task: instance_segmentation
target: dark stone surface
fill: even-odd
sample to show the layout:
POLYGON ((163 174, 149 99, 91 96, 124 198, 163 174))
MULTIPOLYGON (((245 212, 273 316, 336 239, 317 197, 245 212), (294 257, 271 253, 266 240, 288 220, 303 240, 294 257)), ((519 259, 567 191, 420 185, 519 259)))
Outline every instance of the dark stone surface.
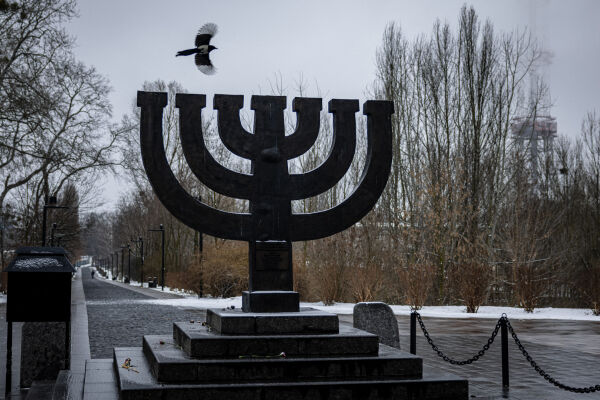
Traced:
POLYGON ((116 374, 116 367, 114 363, 114 358, 109 359, 96 359, 88 360, 86 364, 86 377, 84 387, 84 391, 83 400, 119 400, 118 385, 116 374))
MULTIPOLYGON (((173 335, 176 342, 189 356, 197 358, 236 358, 240 355, 249 354, 263 355, 285 353, 290 356, 326 356, 349 355, 376 355, 379 348, 379 342, 376 336, 367 332, 355 329, 347 325, 340 326, 339 334, 309 334, 279 335, 275 336, 253 335, 244 336, 240 335, 222 335, 206 326, 196 323, 179 322, 174 324, 173 335)), ((159 340, 157 336, 146 336, 144 337, 159 340)))
POLYGON ((250 313, 235 309, 207 309, 206 323, 213 329, 223 334, 238 335, 244 335, 261 334, 266 335, 314 333, 339 333, 339 323, 337 315, 309 308, 301 308, 299 312, 273 313, 250 313))
MULTIPOLYGON (((285 353, 287 357, 277 357, 283 350, 266 354, 241 353, 236 358, 198 359, 191 359, 172 338, 152 336, 145 336, 143 349, 153 374, 158 381, 171 383, 182 382, 205 383, 209 384, 216 383, 269 382, 292 382, 321 380, 325 381, 336 380, 397 379, 413 379, 420 378, 422 373, 422 362, 420 358, 381 344, 378 354, 357 356, 343 355, 319 357, 285 353)), ((118 349, 114 351, 119 361, 124 355, 118 349)))
POLYGON ((247 312, 263 313, 272 312, 297 312, 300 310, 299 301, 299 296, 298 292, 290 291, 255 291, 251 292, 247 291, 243 291, 242 296, 242 311, 247 312))
POLYGON ((33 381, 52 380, 56 379, 61 369, 65 369, 65 334, 66 322, 28 322, 23 324, 22 330, 20 374, 20 387, 24 388, 31 387, 33 381))
POLYGON ((468 382, 450 374, 442 374, 424 370, 422 379, 377 379, 346 381, 326 381, 320 380, 297 382, 270 382, 250 383, 196 384, 191 383, 173 384, 159 383, 152 374, 149 364, 141 348, 116 348, 116 359, 119 367, 123 357, 131 357, 131 363, 137 367, 138 373, 117 367, 117 378, 121 389, 120 396, 121 400, 158 400, 168 399, 195 400, 200 398, 207 400, 240 399, 265 400, 263 399, 304 400, 344 400, 363 399, 370 400, 404 399, 437 400, 468 400, 468 382))
POLYGON ((400 349, 398 325, 397 320, 392 310, 387 304, 380 302, 362 302, 355 305, 353 311, 353 327, 361 329, 379 336, 380 342, 386 345, 400 349))

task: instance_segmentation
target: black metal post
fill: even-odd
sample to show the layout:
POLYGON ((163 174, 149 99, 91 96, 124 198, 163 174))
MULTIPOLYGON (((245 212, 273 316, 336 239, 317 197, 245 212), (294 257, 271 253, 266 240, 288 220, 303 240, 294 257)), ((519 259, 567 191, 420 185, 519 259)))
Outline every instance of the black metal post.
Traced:
POLYGON ((162 289, 164 292, 165 282, 165 230, 163 224, 159 224, 159 229, 150 229, 147 231, 152 232, 161 232, 161 244, 162 242, 161 249, 162 254, 161 257, 161 273, 162 289))
POLYGON ((7 328, 7 346, 6 359, 5 392, 5 397, 7 398, 11 391, 12 371, 12 322, 9 320, 7 328))
POLYGON ((47 216, 48 200, 49 200, 47 195, 45 198, 43 209, 42 229, 42 246, 45 246, 46 242, 46 234, 47 216))
POLYGON ((66 206, 57 206, 57 198, 54 196, 46 197, 44 203, 43 209, 42 232, 42 246, 46 246, 46 240, 47 218, 47 210, 51 208, 55 209, 60 208, 66 209, 70 207, 66 206))
POLYGON ((161 232, 162 238, 162 259, 161 264, 162 262, 161 271, 162 289, 160 290, 164 291, 165 283, 165 232, 164 227, 161 223, 159 228, 161 232))
POLYGON ((51 236, 50 245, 53 246, 54 246, 54 239, 55 231, 57 227, 57 224, 53 222, 51 232, 51 236))
POLYGON ((127 245, 128 253, 128 270, 127 283, 130 283, 131 275, 131 249, 129 244, 127 245))
POLYGON ((508 340, 507 321, 505 316, 503 316, 500 321, 501 335, 501 347, 502 369, 502 386, 505 391, 509 389, 509 368, 508 345, 508 340))
POLYGON ((410 353, 414 355, 416 355, 416 313, 417 312, 413 311, 410 316, 410 353))
POLYGON ((125 246, 121 246, 122 257, 121 258, 121 280, 123 283, 124 279, 124 252, 125 246))
POLYGON ((143 238, 140 236, 138 240, 139 240, 140 244, 140 282, 142 288, 143 286, 143 273, 144 259, 144 255, 143 238))

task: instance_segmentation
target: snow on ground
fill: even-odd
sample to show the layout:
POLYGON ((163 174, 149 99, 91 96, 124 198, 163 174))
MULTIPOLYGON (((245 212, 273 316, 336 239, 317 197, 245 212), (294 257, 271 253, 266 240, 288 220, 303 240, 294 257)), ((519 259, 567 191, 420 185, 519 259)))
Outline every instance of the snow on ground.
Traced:
MULTIPOLYGON (((549 307, 535 309, 533 313, 527 313, 522 308, 510 307, 480 306, 478 313, 472 314, 466 313, 465 306, 425 306, 419 312, 423 317, 497 319, 505 312, 509 319, 550 319, 563 320, 594 321, 600 322, 600 316, 594 316, 590 309, 556 308, 549 307)), ((147 303, 175 306, 179 307, 204 309, 211 308, 226 308, 232 306, 236 308, 241 308, 241 296, 229 298, 198 298, 195 294, 177 289, 172 289, 166 286, 164 292, 185 296, 180 299, 164 299, 142 300, 142 302, 147 303)), ((336 303, 330 306, 326 306, 321 302, 312 303, 302 302, 300 307, 310 307, 337 314, 352 315, 354 303, 336 303)), ((408 305, 390 305, 395 315, 409 316, 411 311, 408 305)), ((139 282, 131 280, 131 285, 140 286, 139 282)), ((161 287, 150 289, 161 291, 161 287)), ((146 282, 143 287, 148 287, 146 282)))

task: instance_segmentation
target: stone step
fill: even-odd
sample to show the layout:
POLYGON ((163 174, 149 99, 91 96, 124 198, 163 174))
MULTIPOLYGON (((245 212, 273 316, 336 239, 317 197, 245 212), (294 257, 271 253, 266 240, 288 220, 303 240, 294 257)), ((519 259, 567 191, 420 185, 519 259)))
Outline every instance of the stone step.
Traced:
POLYGON ((338 334, 306 334, 266 336, 262 335, 223 335, 207 326, 203 326, 199 323, 175 322, 173 329, 173 336, 176 342, 190 357, 199 358, 237 358, 241 355, 270 355, 284 352, 289 356, 303 355, 308 356, 363 355, 377 355, 379 347, 379 340, 376 335, 344 325, 340 326, 338 334))
POLYGON ((324 334, 339 333, 339 320, 337 315, 308 307, 303 307, 297 312, 257 313, 245 312, 240 309, 207 309, 206 322, 213 330, 223 334, 240 335, 269 335, 292 334, 324 334))
MULTIPOLYGON (((253 382, 287 382, 327 380, 408 379, 420 378, 422 373, 422 359, 415 356, 381 344, 379 355, 349 357, 345 356, 312 357, 302 356, 279 358, 261 358, 249 356, 227 359, 201 359, 191 358, 167 336, 144 336, 143 350, 152 372, 158 381, 167 383, 186 382, 198 383, 253 382)), ((126 351, 115 349, 118 360, 127 359, 126 351)))
POLYGON ((337 381, 285 382, 237 383, 235 376, 229 383, 217 384, 167 384, 159 382, 151 373, 150 366, 143 354, 142 348, 115 348, 115 359, 120 396, 120 400, 161 400, 166 399, 195 400, 200 398, 204 400, 239 399, 250 400, 276 399, 297 400, 323 400, 327 399, 346 400, 356 399, 367 400, 407 399, 416 400, 468 400, 468 381, 452 375, 425 370, 422 379, 337 381), (130 358, 134 370, 121 368, 124 358, 130 358))

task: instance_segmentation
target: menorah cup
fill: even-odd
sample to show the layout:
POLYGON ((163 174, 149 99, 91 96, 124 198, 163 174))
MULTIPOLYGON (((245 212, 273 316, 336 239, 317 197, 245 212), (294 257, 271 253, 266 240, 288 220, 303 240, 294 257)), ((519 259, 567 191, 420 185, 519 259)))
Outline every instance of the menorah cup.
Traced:
POLYGON ((252 96, 251 107, 254 112, 254 134, 245 131, 241 125, 239 111, 243 106, 243 95, 214 95, 214 109, 218 110, 218 129, 221 140, 232 153, 251 161, 251 175, 235 172, 219 164, 206 148, 203 136, 201 113, 206 104, 205 94, 176 94, 176 103, 180 117, 180 135, 184 155, 193 173, 207 187, 226 196, 249 200, 250 213, 232 213, 213 208, 197 200, 185 191, 174 176, 165 156, 162 129, 162 112, 167 103, 167 93, 140 92, 136 101, 141 110, 140 138, 143 163, 150 182, 158 198, 175 217, 193 229, 222 239, 249 241, 249 290, 243 293, 243 310, 247 312, 286 312, 299 310, 299 295, 293 291, 292 250, 291 242, 311 240, 330 236, 353 225, 372 209, 385 187, 390 171, 392 155, 391 117, 394 105, 388 101, 367 101, 362 108, 367 118, 367 152, 365 166, 358 186, 350 196, 333 208, 313 213, 292 213, 291 201, 308 198, 324 192, 336 184, 350 167, 356 148, 356 113, 359 109, 358 100, 331 99, 328 111, 333 114, 333 139, 328 157, 317 169, 301 174, 289 174, 287 161, 309 151, 318 137, 322 100, 318 98, 294 98, 293 109, 297 115, 297 127, 291 135, 285 136, 284 115, 287 98, 279 96, 252 96))

